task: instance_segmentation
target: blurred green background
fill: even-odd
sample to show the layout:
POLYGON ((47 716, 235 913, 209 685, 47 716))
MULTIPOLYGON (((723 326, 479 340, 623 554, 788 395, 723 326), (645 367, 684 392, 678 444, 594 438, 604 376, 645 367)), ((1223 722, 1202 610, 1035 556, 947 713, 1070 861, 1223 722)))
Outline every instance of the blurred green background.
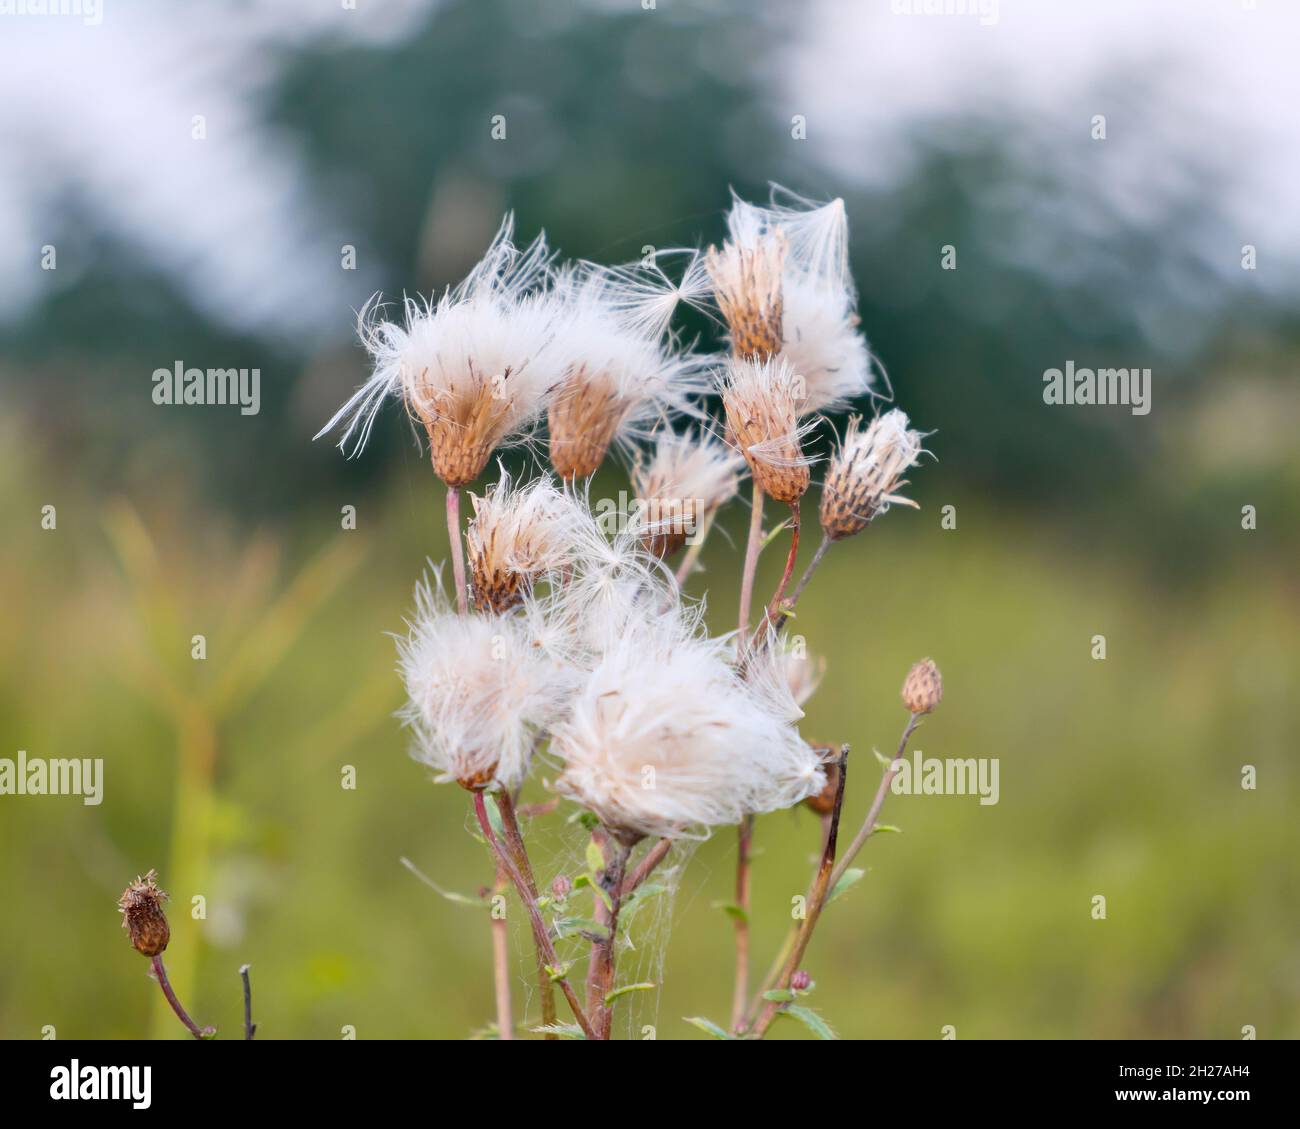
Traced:
MULTIPOLYGON (((803 729, 811 739, 852 743, 847 822, 857 826, 905 719, 897 690, 912 661, 933 654, 945 673, 946 699, 913 741, 928 756, 999 757, 1001 798, 890 796, 883 818, 904 830, 869 842, 866 879, 827 912, 806 963, 819 985, 811 1002, 844 1037, 1147 1037, 1300 1037, 1300 846, 1295 759, 1300 723, 1297 559, 1299 263, 1253 178, 1282 174, 1241 154, 1284 126, 1226 98, 1232 117, 1207 120, 1186 92, 1208 72, 1213 90, 1267 88, 1292 14, 1195 10, 1180 24, 1099 4, 1091 39, 1065 14, 1003 2, 999 22, 896 16, 887 3, 589 2, 402 3, 328 12, 304 3, 117 4, 99 27, 55 19, 5 28, 0 145, 15 175, 0 195, 8 308, 0 314, 0 494, 6 519, 0 570, 0 757, 103 757, 106 800, 0 796, 0 1037, 178 1037, 119 927, 116 896, 150 866, 173 896, 168 968, 195 1017, 233 1036, 239 1022, 238 965, 250 962, 260 1037, 465 1037, 493 1017, 486 912, 442 899, 399 864, 405 856, 444 889, 473 895, 492 875, 460 789, 434 785, 406 753, 392 643, 426 559, 446 556, 440 490, 394 409, 356 462, 310 436, 365 372, 352 315, 372 290, 426 292, 463 274, 508 207, 569 254, 611 261, 722 238, 728 188, 761 197, 769 180, 847 204, 863 327, 936 458, 913 473, 920 513, 899 509, 830 555, 795 624, 829 668, 803 729), (1044 406, 1040 374, 1067 362, 1153 368, 1153 412, 1044 406), (261 367, 262 412, 154 406, 150 373, 175 363, 261 367), (1119 38, 1148 65, 1120 67, 1107 49, 1119 38), (1259 245, 1259 271, 1240 269, 1246 243, 1259 245), (492 115, 505 114, 507 139, 490 140, 492 115), (206 635, 207 659, 190 659, 192 635, 206 635), (58 77, 31 95, 35 70, 58 77)), ((663 1038, 701 1037, 681 1016, 727 1017, 735 835, 724 831, 690 855, 672 903, 662 971, 645 948, 626 965, 663 983, 627 1013, 663 1038)), ((753 916, 757 967, 775 952, 818 843, 816 818, 800 811, 759 820, 753 916)), ((728 510, 694 582, 720 631, 731 626, 746 509, 728 510)), ((574 872, 581 843, 556 815, 538 833, 539 878, 574 872)), ((517 912, 511 918, 523 999, 528 940, 517 912)), ((616 497, 627 477, 610 465, 592 496, 616 497)), ((758 591, 772 590, 781 561, 765 556, 758 591)))

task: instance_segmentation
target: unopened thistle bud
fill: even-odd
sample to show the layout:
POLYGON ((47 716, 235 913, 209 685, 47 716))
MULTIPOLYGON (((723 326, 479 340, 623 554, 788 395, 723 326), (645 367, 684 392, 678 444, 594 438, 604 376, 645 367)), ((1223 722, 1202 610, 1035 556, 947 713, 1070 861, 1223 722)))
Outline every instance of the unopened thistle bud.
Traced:
POLYGON ((749 465, 754 480, 768 496, 790 505, 796 504, 807 489, 810 481, 809 460, 802 452, 802 439, 807 429, 798 423, 799 406, 806 394, 803 382, 787 362, 777 359, 763 362, 740 360, 732 361, 723 376, 722 393, 728 428, 749 465))
POLYGON ((901 696, 906 708, 915 715, 930 713, 942 700, 942 681, 939 669, 932 659, 926 658, 913 665, 908 674, 902 687, 901 696))
POLYGON ((128 931, 132 945, 139 952, 148 957, 154 957, 162 953, 168 945, 170 934, 168 923, 162 908, 162 902, 169 896, 156 885, 156 872, 151 869, 144 877, 139 877, 126 888, 118 903, 120 911, 123 915, 122 927, 128 931))
POLYGON ((791 978, 790 985, 791 989, 796 992, 803 992, 808 990, 813 983, 811 975, 806 970, 799 970, 794 972, 791 978))
POLYGON ((783 340, 782 275, 786 252, 786 240, 780 228, 763 233, 748 247, 725 241, 721 250, 711 246, 705 258, 705 265, 714 287, 717 304, 727 323, 735 357, 763 361, 780 353, 783 340))
POLYGON ((573 885, 572 881, 567 875, 559 875, 552 881, 551 888, 552 894, 556 900, 564 901, 572 891, 573 885))
POLYGON ((831 461, 821 497, 820 521, 827 538, 839 541, 861 532, 877 514, 885 512, 893 502, 916 508, 916 503, 895 493, 903 484, 902 475, 916 463, 921 453, 921 433, 908 429, 908 418, 902 411, 895 409, 874 420, 864 429, 860 429, 860 416, 851 419, 843 442, 831 461))

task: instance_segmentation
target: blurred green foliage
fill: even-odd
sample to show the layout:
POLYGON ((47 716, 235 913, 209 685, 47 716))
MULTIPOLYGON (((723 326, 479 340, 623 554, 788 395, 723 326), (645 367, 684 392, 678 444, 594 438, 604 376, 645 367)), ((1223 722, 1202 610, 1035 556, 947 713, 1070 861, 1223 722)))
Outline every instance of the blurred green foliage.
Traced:
MULTIPOLYGON (((810 737, 852 743, 847 820, 860 820, 879 776, 870 748, 891 749, 905 718, 896 691, 911 661, 932 653, 944 668, 947 697, 913 742, 927 755, 1001 758, 1001 802, 982 808, 973 797, 890 797, 884 815, 904 833, 873 838, 861 859, 868 876, 828 911, 807 963, 819 986, 811 1000, 843 1036, 932 1038, 951 1023, 960 1037, 1235 1036, 1249 1023, 1264 1037, 1298 1035, 1295 936, 1300 925, 1293 751, 1300 721, 1294 584, 1256 557, 1240 568, 1249 579, 1193 598, 1148 590, 1122 560, 1080 559, 980 498, 957 495, 959 529, 940 530, 936 509, 897 511, 831 554, 793 625, 830 664, 803 728, 810 737), (1107 660, 1089 658, 1095 633, 1108 636, 1107 660), (1245 763, 1257 766, 1258 790, 1240 788, 1245 763), (1092 896, 1108 898, 1107 920, 1091 920, 1092 896)), ((472 895, 492 878, 486 852, 471 839, 465 794, 427 781, 390 712, 400 700, 391 645, 426 555, 445 556, 432 477, 416 466, 359 511, 358 529, 343 533, 334 510, 313 505, 250 553, 243 528, 215 521, 196 531, 166 505, 142 507, 139 528, 155 554, 153 583, 134 588, 109 539, 99 499, 23 456, 11 435, 0 474, 6 507, 41 483, 59 506, 56 532, 25 523, 3 565, 5 590, 19 593, 0 633, 3 730, 30 755, 103 756, 107 798, 97 809, 69 797, 6 797, 0 827, 0 882, 11 906, 0 923, 0 1036, 143 1036, 157 992, 119 928, 114 898, 134 874, 156 865, 173 896, 171 964, 194 967, 193 1013, 232 1035, 239 1021, 238 964, 251 962, 260 1037, 338 1037, 347 1024, 361 1037, 461 1037, 491 1021, 487 914, 442 900, 398 864, 403 855, 445 888, 472 895), (216 724, 210 854, 192 890, 174 885, 172 842, 189 858, 199 827, 173 825, 182 747, 165 698, 134 672, 131 654, 168 669, 185 693, 212 703, 212 685, 249 648, 276 652, 216 724), (299 625, 284 617, 284 600, 343 551, 350 569, 299 625), (189 637, 208 633, 207 662, 189 660, 189 637), (207 921, 189 919, 189 896, 207 896, 207 921), (341 788, 343 765, 357 767, 356 791, 341 788), (141 645, 142 623, 172 624, 141 645)), ((657 1014, 641 1013, 662 1038, 699 1036, 680 1016, 726 1014, 732 928, 712 903, 730 900, 735 837, 725 831, 695 851, 680 883, 657 1014)), ((812 815, 795 811, 759 821, 753 923, 760 967, 783 937, 792 896, 805 887, 818 832, 812 815)), ((739 506, 704 555, 713 616, 723 629, 733 613, 739 506)), ((562 840, 563 808, 535 840, 542 883, 580 856, 562 840)), ((522 913, 511 916, 521 999, 529 976, 522 913)), ((767 554, 759 588, 774 584, 780 561, 767 554)), ((793 1023, 774 1034, 805 1037, 793 1023)))

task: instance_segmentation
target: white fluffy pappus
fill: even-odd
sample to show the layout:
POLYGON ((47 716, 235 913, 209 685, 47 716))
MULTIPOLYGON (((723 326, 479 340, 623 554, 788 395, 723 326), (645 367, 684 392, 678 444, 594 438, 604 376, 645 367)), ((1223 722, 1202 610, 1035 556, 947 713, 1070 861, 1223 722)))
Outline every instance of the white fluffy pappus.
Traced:
POLYGON ((768 495, 788 504, 796 503, 808 487, 810 478, 809 467, 814 460, 803 453, 803 441, 816 426, 815 420, 800 421, 798 405, 805 389, 804 379, 785 358, 779 356, 762 361, 732 357, 721 371, 717 379, 725 411, 729 438, 735 443, 748 463, 754 479, 768 495))
POLYGON ((825 780, 820 755, 803 741, 793 723, 800 714, 787 694, 773 695, 770 682, 742 680, 730 662, 731 640, 705 638, 670 612, 646 618, 612 639, 575 694, 568 716, 555 728, 549 751, 563 766, 555 788, 590 809, 608 829, 627 837, 652 835, 703 839, 712 827, 735 824, 749 814, 786 808, 821 790, 825 780))
POLYGON ((657 556, 670 556, 721 507, 738 493, 745 464, 744 459, 713 438, 702 428, 680 432, 665 428, 656 433, 650 455, 638 450, 632 467, 632 484, 639 507, 634 517, 651 552, 657 556))
POLYGON ((668 332, 670 319, 681 295, 657 264, 607 267, 581 261, 556 272, 553 296, 564 309, 554 351, 565 377, 549 403, 548 417, 551 461, 558 473, 567 479, 592 475, 614 443, 625 445, 647 437, 656 426, 679 414, 701 414, 692 399, 708 391, 707 361, 679 348, 668 332))
POLYGON ((915 502, 896 493, 907 483, 902 476, 917 463, 923 451, 923 433, 910 429, 907 415, 899 409, 891 409, 862 428, 860 416, 850 419, 842 442, 830 461, 821 497, 820 517, 823 528, 832 539, 842 539, 860 532, 874 517, 887 511, 892 503, 919 508, 915 502))
POLYGON ((562 713, 573 685, 574 670, 545 647, 537 645, 527 616, 460 616, 448 603, 439 585, 424 580, 416 587, 416 608, 405 638, 398 637, 399 668, 409 699, 399 714, 414 734, 413 756, 439 773, 438 780, 454 780, 469 788, 487 787, 494 783, 511 790, 525 778, 537 739, 562 713))
POLYGON ((494 449, 523 437, 539 417, 562 374, 553 346, 560 328, 557 303, 545 289, 550 255, 543 235, 522 251, 512 243, 513 217, 508 214, 482 260, 461 283, 433 303, 406 298, 404 325, 380 318, 377 295, 359 314, 359 334, 373 361, 373 374, 335 414, 316 437, 346 422, 339 446, 358 454, 369 438, 377 412, 389 396, 400 396, 428 435, 434 469, 449 485, 463 485, 480 472, 494 449))
POLYGON ((805 381, 805 396, 798 408, 801 415, 834 409, 872 390, 874 361, 858 327, 857 298, 849 267, 847 215, 841 198, 821 206, 774 185, 769 206, 754 205, 735 196, 727 219, 731 245, 755 253, 778 239, 785 247, 780 282, 782 354, 805 381))
POLYGON ((571 490, 558 488, 549 476, 542 475, 522 484, 516 483, 502 466, 499 479, 481 495, 471 494, 474 513, 465 536, 475 602, 483 610, 503 612, 520 602, 538 579, 574 569, 582 559, 599 551, 603 541, 589 508, 571 490))

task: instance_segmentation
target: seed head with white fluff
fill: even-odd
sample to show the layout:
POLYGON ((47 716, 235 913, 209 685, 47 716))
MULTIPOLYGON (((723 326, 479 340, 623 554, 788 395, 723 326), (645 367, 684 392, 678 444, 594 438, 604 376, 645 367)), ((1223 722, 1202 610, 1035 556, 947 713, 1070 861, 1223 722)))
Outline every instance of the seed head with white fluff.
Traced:
POLYGON ((559 489, 549 477, 541 476, 519 485, 502 466, 499 479, 482 495, 471 494, 474 513, 465 535, 474 601, 481 610, 502 613, 519 604, 540 578, 573 568, 598 533, 589 510, 570 491, 559 489))
POLYGON ((874 362, 859 329, 856 292, 849 269, 847 216, 842 199, 820 206, 774 185, 769 206, 754 205, 735 197, 728 218, 729 239, 721 253, 711 250, 708 262, 718 305, 728 323, 736 355, 761 359, 779 353, 803 379, 803 394, 797 408, 801 416, 837 408, 871 390, 874 362), (758 320, 768 326, 764 334, 755 333, 747 327, 758 320), (732 311, 739 305, 751 311, 739 320, 732 311), (750 295, 747 301, 738 303, 734 294, 750 295))
POLYGON ((573 678, 570 668, 532 638, 525 616, 460 616, 449 606, 439 586, 423 581, 416 588, 416 609, 406 637, 398 639, 399 667, 409 697, 400 714, 415 735, 414 757, 440 773, 439 780, 455 780, 469 790, 497 785, 511 790, 524 779, 536 740, 563 710, 573 678))
POLYGON ((554 350, 565 375, 548 406, 550 459, 555 470, 565 479, 591 476, 599 466, 613 443, 645 439, 656 426, 679 413, 699 414, 691 400, 708 389, 706 367, 701 358, 677 350, 667 331, 679 291, 658 266, 605 267, 580 262, 558 273, 554 292, 562 307, 563 332, 557 336, 554 350))
POLYGON ((702 839, 710 828, 738 823, 745 815, 788 807, 821 790, 825 782, 819 755, 801 739, 792 722, 800 715, 793 703, 768 694, 768 688, 742 679, 728 660, 733 646, 727 638, 709 639, 682 623, 672 609, 657 616, 650 614, 613 639, 576 693, 569 713, 554 731, 550 751, 564 765, 556 789, 590 809, 608 829, 626 838, 650 835, 702 839))
POLYGON ((800 424, 798 406, 805 388, 802 379, 787 361, 780 357, 763 361, 732 358, 723 369, 719 380, 729 436, 746 460, 755 481, 767 495, 791 505, 797 502, 809 487, 811 459, 803 454, 803 441, 815 423, 800 424))
POLYGON ((738 493, 744 461, 702 430, 681 432, 664 429, 657 434, 652 452, 648 457, 639 454, 633 466, 632 481, 639 508, 636 517, 642 528, 642 539, 649 552, 660 557, 671 556, 724 504, 738 493))
POLYGON ((843 442, 831 460, 821 496, 820 521, 826 536, 832 540, 841 540, 859 533, 878 514, 886 512, 892 503, 919 508, 915 502, 896 493, 906 483, 902 476, 917 463, 922 453, 922 433, 910 429, 907 414, 894 408, 862 428, 859 416, 850 419, 843 442))
POLYGON ((360 312, 359 333, 373 360, 373 374, 316 436, 346 421, 340 448, 352 441, 354 455, 366 445, 377 411, 390 395, 400 396, 428 436, 434 471, 450 486, 460 486, 478 476, 495 449, 524 437, 538 418, 561 375, 554 343, 563 325, 554 299, 545 289, 550 255, 543 235, 522 251, 512 243, 513 219, 507 216, 483 259, 465 280, 432 304, 406 299, 404 326, 379 318, 374 300, 360 312))

